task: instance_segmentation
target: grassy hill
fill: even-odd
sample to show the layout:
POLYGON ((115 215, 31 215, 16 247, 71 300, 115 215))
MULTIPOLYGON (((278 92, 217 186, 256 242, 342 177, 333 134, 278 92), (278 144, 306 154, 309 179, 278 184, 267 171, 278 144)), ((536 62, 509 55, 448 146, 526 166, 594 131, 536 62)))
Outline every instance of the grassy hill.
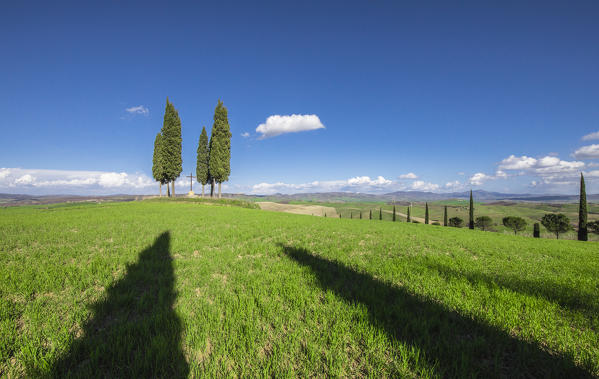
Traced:
POLYGON ((238 376, 368 376, 399 377, 527 376, 582 377, 599 376, 599 244, 541 239, 412 224, 324 218, 263 211, 215 203, 144 201, 124 203, 89 203, 60 206, 0 208, 0 376, 128 376, 133 377, 238 376))

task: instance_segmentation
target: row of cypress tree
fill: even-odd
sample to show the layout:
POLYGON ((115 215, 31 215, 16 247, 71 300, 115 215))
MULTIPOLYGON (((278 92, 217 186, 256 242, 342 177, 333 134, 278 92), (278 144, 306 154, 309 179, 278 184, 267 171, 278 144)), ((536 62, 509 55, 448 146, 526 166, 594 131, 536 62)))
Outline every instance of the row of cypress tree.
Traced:
MULTIPOLYGON (((210 182, 211 188, 211 196, 214 196, 214 185, 218 182, 218 197, 221 198, 221 183, 228 180, 230 173, 230 165, 231 135, 227 109, 219 99, 215 109, 213 125, 209 141, 205 127, 202 127, 197 150, 196 179, 202 186, 202 196, 204 196, 204 186, 210 182)), ((162 196, 162 185, 167 184, 167 193, 170 197, 172 187, 172 196, 175 196, 175 181, 180 175, 182 171, 182 149, 181 122, 177 110, 167 97, 163 124, 161 132, 157 134, 154 145, 152 173, 155 180, 160 183, 160 196, 162 196)))

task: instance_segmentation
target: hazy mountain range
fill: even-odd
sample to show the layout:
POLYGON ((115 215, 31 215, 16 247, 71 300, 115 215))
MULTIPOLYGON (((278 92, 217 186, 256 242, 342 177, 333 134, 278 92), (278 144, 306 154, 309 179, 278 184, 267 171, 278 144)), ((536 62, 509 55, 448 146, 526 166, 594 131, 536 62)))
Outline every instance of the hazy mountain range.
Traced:
MULTIPOLYGON (((284 194, 262 195, 234 194, 223 194, 223 197, 232 198, 240 198, 250 200, 265 200, 278 202, 301 201, 328 202, 344 202, 383 201, 387 202, 418 201, 433 201, 454 199, 469 200, 470 191, 445 193, 438 193, 419 191, 398 191, 385 194, 374 194, 343 192, 284 194)), ((45 204, 63 202, 92 201, 130 201, 145 198, 145 195, 128 195, 124 194, 105 196, 48 195, 38 196, 19 194, 0 194, 0 206, 35 204, 45 204)), ((578 202, 578 195, 512 194, 477 190, 472 192, 475 200, 484 202, 499 201, 555 202, 578 202)), ((599 194, 590 194, 586 196, 588 201, 599 201, 599 194)), ((146 196, 156 196, 150 194, 146 196)))

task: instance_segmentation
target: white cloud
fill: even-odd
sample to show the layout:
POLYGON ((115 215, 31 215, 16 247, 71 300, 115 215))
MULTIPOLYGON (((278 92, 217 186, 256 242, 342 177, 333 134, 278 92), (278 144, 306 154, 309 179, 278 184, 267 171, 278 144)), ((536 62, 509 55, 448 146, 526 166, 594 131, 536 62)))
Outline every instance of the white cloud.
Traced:
MULTIPOLYGON (((549 191, 560 190, 564 190, 564 188, 557 188, 560 187, 576 185, 578 175, 585 169, 585 163, 580 161, 565 161, 554 155, 548 155, 538 158, 529 157, 524 155, 519 157, 512 155, 499 163, 497 172, 494 178, 513 176, 515 175, 520 176, 525 175, 537 178, 531 182, 530 186, 549 191), (510 175, 509 171, 513 171, 510 175)), ((599 154, 599 145, 590 145, 596 146, 599 154)))
POLYGON ((8 168, 1 168, 0 173, 0 192, 40 194, 78 194, 83 195, 87 194, 134 193, 153 193, 157 184, 149 177, 144 174, 133 174, 122 172, 85 171, 8 168))
POLYGON ((523 170, 531 168, 535 165, 537 160, 534 158, 525 156, 517 157, 515 155, 511 155, 507 158, 506 158, 500 162, 499 167, 500 170, 523 170))
POLYGON ((34 181, 34 180, 33 176, 29 174, 24 174, 26 175, 21 176, 14 181, 14 184, 17 185, 28 185, 33 183, 34 181))
POLYGON ((267 183, 263 182, 252 186, 251 192, 257 194, 292 193, 321 192, 389 192, 393 190, 396 183, 381 176, 374 178, 367 176, 358 176, 343 180, 315 181, 297 184, 283 183, 285 182, 267 183))
POLYGON ((0 180, 4 178, 10 174, 10 169, 6 168, 0 168, 0 180))
POLYGON ((599 144, 594 144, 590 145, 584 146, 576 150, 572 155, 574 158, 579 159, 594 159, 599 158, 599 144))
POLYGON ((402 179, 417 179, 418 177, 417 175, 411 172, 409 173, 400 175, 399 178, 402 179))
POLYGON ((261 124, 256 128, 256 132, 260 133, 261 135, 260 139, 263 139, 277 136, 282 134, 313 130, 325 128, 317 115, 300 115, 294 114, 292 115, 273 115, 268 117, 265 123, 261 124))
POLYGON ((591 133, 584 136, 582 138, 583 141, 592 140, 594 140, 599 139, 599 131, 597 131, 592 133, 591 133))
POLYGON ((149 114, 149 110, 148 108, 143 106, 144 105, 140 105, 138 106, 130 107, 125 109, 125 111, 131 114, 142 114, 140 115, 148 116, 149 114))
POLYGON ((424 191, 436 191, 438 190, 440 186, 438 184, 434 184, 429 182, 421 181, 423 180, 417 180, 412 183, 410 188, 413 190, 424 191))
POLYGON ((485 181, 492 180, 494 179, 494 177, 480 172, 476 173, 469 178, 469 184, 471 185, 478 186, 482 185, 485 181))
POLYGON ((363 185, 374 186, 387 185, 393 183, 389 180, 388 180, 381 176, 379 176, 375 179, 374 180, 367 176, 359 176, 361 177, 356 177, 348 179, 347 182, 348 185, 363 185))
POLYGON ((248 138, 250 135, 250 133, 248 132, 245 132, 241 133, 241 136, 244 138, 248 138))
POLYGON ((585 166, 584 162, 576 161, 565 161, 553 156, 546 156, 538 159, 525 156, 517 157, 511 154, 511 156, 501 161, 499 165, 499 171, 504 172, 502 170, 521 171, 525 174, 543 176, 549 176, 555 174, 570 174, 580 172, 585 166))
POLYGON ((457 181, 447 182, 444 187, 447 189, 455 191, 455 190, 459 190, 465 188, 465 185, 459 181, 455 180, 457 181))

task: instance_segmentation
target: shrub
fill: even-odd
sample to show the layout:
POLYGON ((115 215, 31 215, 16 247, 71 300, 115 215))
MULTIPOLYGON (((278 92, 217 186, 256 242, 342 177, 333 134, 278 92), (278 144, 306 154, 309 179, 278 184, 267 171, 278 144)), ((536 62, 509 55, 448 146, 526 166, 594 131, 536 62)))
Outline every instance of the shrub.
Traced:
POLYGON ((477 217, 475 222, 475 226, 483 231, 488 230, 493 226, 493 222, 491 218, 488 216, 481 216, 477 217))
POLYGON ((549 231, 554 233, 559 240, 559 234, 564 233, 572 229, 568 217, 563 214, 545 214, 541 220, 542 225, 549 231))
POLYGON ((449 226, 461 228, 462 227, 464 222, 462 218, 456 216, 449 219, 449 226))
POLYGON ((504 217, 502 221, 504 226, 505 226, 513 230, 515 235, 516 235, 518 231, 520 231, 524 230, 527 224, 527 223, 523 218, 515 216, 507 216, 509 217, 504 217))

